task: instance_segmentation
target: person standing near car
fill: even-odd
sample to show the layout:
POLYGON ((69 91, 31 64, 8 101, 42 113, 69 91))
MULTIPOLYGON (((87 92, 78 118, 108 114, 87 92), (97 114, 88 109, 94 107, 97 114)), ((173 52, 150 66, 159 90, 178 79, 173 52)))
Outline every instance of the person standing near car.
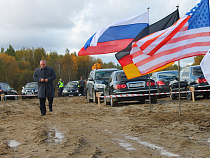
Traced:
POLYGON ((78 84, 79 92, 79 96, 83 96, 84 94, 85 81, 84 81, 82 77, 81 76, 78 84))
POLYGON ((61 78, 60 79, 58 83, 59 95, 59 97, 62 97, 62 93, 64 86, 64 85, 61 78))
POLYGON ((49 105, 49 111, 51 112, 53 111, 52 107, 54 95, 54 89, 53 80, 55 80, 56 76, 56 75, 53 68, 51 67, 46 66, 46 62, 45 60, 41 60, 40 63, 40 68, 36 68, 33 77, 34 81, 38 82, 38 97, 40 102, 40 106, 41 116, 47 115, 46 114, 46 105, 45 107, 46 98, 48 99, 49 105))

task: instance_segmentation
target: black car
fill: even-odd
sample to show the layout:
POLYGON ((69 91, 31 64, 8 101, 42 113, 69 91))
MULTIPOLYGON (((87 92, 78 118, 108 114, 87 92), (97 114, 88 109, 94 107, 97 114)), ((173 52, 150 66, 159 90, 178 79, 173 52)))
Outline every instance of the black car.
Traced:
MULTIPOLYGON (((0 94, 11 95, 17 95, 17 91, 16 91, 12 88, 11 88, 9 84, 1 82, 0 83, 0 94)), ((16 96, 5 96, 5 100, 8 99, 12 99, 16 100, 19 98, 16 96)))
POLYGON ((37 97, 38 95, 38 82, 30 82, 26 84, 25 87, 22 87, 21 96, 22 94, 22 99, 29 98, 37 97))
MULTIPOLYGON (((200 66, 201 65, 196 65, 198 66, 192 66, 183 68, 180 73, 180 81, 185 82, 186 86, 187 84, 187 89, 188 91, 190 87, 194 87, 196 91, 197 90, 206 90, 210 89, 210 86, 207 81, 204 77, 202 70, 200 66)), ((210 92, 208 91, 202 91, 198 92, 195 92, 195 97, 201 95, 205 98, 209 98, 210 92)), ((191 93, 187 93, 187 97, 189 101, 190 100, 192 99, 191 93)))
POLYGON ((87 91, 86 95, 87 93, 87 98, 88 102, 93 101, 93 102, 97 102, 98 101, 96 97, 96 92, 99 92, 103 97, 103 94, 105 86, 104 81, 107 82, 112 72, 117 71, 119 70, 115 68, 110 68, 108 69, 94 69, 90 72, 86 86, 87 91))
MULTIPOLYGON (((104 96, 114 95, 131 94, 149 94, 149 83, 150 83, 150 92, 153 93, 157 93, 157 87, 155 81, 151 79, 150 82, 149 82, 149 75, 146 75, 142 76, 132 79, 128 80, 123 70, 119 70, 121 71, 116 71, 112 73, 106 85, 104 92, 104 96)), ((137 100, 142 103, 146 102, 145 101, 145 99, 149 99, 149 96, 147 95, 145 96, 125 97, 120 97, 104 98, 105 105, 111 104, 111 106, 115 106, 118 105, 118 102, 122 101, 137 100)), ((157 103, 157 96, 153 95, 151 95, 151 103, 157 103)))
POLYGON ((157 86, 157 89, 158 93, 170 92, 168 91, 170 91, 170 87, 169 89, 171 83, 178 78, 178 72, 177 70, 174 70, 170 71, 161 71, 152 73, 151 78, 152 79, 156 82, 157 86))
POLYGON ((62 95, 63 97, 68 96, 78 96, 78 81, 69 81, 64 87, 63 92, 62 90, 62 95))

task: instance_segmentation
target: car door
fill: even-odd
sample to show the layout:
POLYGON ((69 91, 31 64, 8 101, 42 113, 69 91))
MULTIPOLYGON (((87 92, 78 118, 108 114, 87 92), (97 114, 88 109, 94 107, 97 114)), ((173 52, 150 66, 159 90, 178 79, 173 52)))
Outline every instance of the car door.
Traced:
POLYGON ((111 86, 110 88, 112 82, 113 82, 114 75, 114 71, 110 76, 108 82, 107 81, 106 86, 104 92, 105 97, 106 96, 110 95, 110 90, 111 86))
MULTIPOLYGON (((106 86, 104 90, 104 96, 112 95, 111 94, 111 85, 113 85, 114 75, 115 74, 113 71, 109 78, 108 83, 107 81, 106 86)), ((108 101, 110 101, 110 98, 107 98, 108 101)))

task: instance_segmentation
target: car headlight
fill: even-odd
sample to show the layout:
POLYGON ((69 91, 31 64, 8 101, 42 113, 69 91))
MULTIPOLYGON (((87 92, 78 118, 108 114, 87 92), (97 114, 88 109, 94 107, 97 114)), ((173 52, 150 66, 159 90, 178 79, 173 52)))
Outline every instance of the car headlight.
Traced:
POLYGON ((105 85, 103 84, 95 84, 95 88, 105 88, 105 85))
POLYGON ((65 89, 64 88, 63 93, 67 93, 67 90, 65 89))
POLYGON ((25 93, 25 90, 23 89, 20 91, 23 93, 25 93))
POLYGON ((34 92, 38 92, 38 88, 37 90, 36 88, 34 92))

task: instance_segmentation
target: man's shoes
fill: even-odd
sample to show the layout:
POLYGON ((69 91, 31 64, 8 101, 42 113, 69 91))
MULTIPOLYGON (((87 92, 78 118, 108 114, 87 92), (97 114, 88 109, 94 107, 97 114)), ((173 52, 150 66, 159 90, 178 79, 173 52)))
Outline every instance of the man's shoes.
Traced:
POLYGON ((41 114, 41 116, 45 116, 47 114, 41 114))
POLYGON ((48 110, 51 112, 54 110, 50 109, 48 110))

